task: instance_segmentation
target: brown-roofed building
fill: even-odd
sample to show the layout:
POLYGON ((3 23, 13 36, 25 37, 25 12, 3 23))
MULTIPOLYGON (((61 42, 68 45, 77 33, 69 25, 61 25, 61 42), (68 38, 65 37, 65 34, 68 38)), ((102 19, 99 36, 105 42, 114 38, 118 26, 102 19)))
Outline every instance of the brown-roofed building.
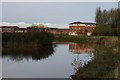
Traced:
POLYGON ((96 26, 96 24, 95 23, 91 23, 81 22, 72 22, 74 23, 70 23, 69 26, 70 32, 69 30, 69 35, 76 35, 80 34, 91 35, 92 32, 96 26))
POLYGON ((27 29, 25 28, 20 28, 17 26, 0 26, 0 32, 27 32, 27 29))

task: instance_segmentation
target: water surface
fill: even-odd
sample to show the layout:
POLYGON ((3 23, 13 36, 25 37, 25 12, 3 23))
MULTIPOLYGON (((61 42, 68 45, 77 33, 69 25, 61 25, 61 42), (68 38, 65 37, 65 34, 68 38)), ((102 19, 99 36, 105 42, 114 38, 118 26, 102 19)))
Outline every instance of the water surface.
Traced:
POLYGON ((56 44, 56 46, 49 50, 49 47, 48 49, 36 50, 21 50, 23 51, 15 50, 7 50, 3 51, 3 56, 2 60, 3 64, 3 72, 2 74, 3 78, 70 78, 71 75, 75 73, 78 68, 84 66, 82 65, 86 64, 94 58, 93 49, 91 46, 85 45, 79 45, 76 43, 68 43, 64 44, 62 43, 58 43, 60 44, 56 44))

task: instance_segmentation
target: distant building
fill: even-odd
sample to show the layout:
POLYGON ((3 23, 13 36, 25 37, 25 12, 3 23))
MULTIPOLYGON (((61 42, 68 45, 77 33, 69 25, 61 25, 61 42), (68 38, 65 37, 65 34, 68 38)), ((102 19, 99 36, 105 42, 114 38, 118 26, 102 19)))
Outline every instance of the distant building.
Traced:
POLYGON ((27 32, 27 29, 25 28, 20 28, 14 31, 17 32, 23 32, 21 33, 27 32))
POLYGON ((61 28, 50 28, 42 24, 32 24, 31 26, 27 27, 27 31, 30 32, 37 32, 44 31, 49 32, 55 34, 69 34, 69 29, 61 28))
POLYGON ((19 27, 17 26, 0 26, 0 31, 3 32, 16 32, 14 31, 19 30, 19 27))
POLYGON ((0 32, 27 32, 27 29, 25 28, 20 28, 17 26, 0 26, 0 32))
POLYGON ((49 32, 56 34, 69 34, 69 29, 63 28, 57 28, 52 30, 49 32))
POLYGON ((37 32, 44 31, 49 32, 55 34, 69 34, 69 29, 61 28, 50 28, 43 26, 45 25, 40 24, 37 26, 33 24, 32 26, 25 28, 20 28, 17 26, 0 26, 0 32, 23 32, 21 33, 28 32, 37 32))
POLYGON ((76 35, 80 34, 91 35, 92 32, 96 26, 95 23, 87 23, 83 22, 85 23, 81 22, 72 22, 74 23, 70 23, 69 26, 70 32, 69 30, 69 35, 76 35))

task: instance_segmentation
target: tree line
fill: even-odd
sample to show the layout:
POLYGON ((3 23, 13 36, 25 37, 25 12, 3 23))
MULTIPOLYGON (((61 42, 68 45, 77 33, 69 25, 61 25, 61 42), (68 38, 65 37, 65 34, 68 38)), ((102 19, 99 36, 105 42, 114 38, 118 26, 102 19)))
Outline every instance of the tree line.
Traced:
POLYGON ((120 36, 120 8, 118 8, 107 10, 103 9, 105 10, 101 10, 101 8, 97 8, 96 11, 96 15, 95 19, 96 23, 96 27, 94 31, 93 30, 93 35, 106 36, 120 36))

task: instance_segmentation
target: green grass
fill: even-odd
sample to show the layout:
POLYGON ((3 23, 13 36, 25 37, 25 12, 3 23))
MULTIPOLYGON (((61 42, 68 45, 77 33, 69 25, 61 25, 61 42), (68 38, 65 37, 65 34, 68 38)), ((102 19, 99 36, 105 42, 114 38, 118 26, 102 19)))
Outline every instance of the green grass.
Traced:
POLYGON ((99 78, 105 74, 106 74, 110 71, 105 68, 92 67, 88 67, 83 73, 84 74, 89 75, 89 77, 99 78))

